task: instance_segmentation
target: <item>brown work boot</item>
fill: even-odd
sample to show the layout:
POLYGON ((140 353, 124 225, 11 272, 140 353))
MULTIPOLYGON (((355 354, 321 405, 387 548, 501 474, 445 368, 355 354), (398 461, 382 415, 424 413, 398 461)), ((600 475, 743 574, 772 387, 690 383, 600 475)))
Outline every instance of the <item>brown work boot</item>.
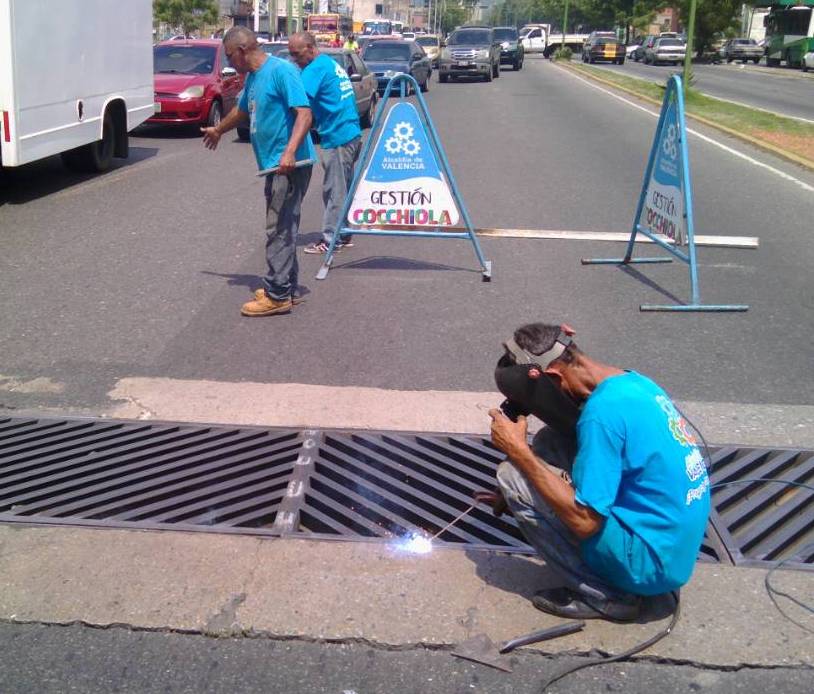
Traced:
POLYGON ((242 315, 251 317, 260 316, 264 316, 287 313, 291 312, 292 302, 290 298, 279 301, 269 297, 264 293, 259 297, 255 296, 255 299, 244 304, 241 310, 242 315))
MULTIPOLYGON (((291 299, 292 305, 296 306, 306 301, 306 298, 304 296, 297 294, 292 294, 291 299)), ((258 288, 260 289, 255 290, 254 295, 256 301, 262 301, 266 296, 265 290, 262 288, 258 288)))

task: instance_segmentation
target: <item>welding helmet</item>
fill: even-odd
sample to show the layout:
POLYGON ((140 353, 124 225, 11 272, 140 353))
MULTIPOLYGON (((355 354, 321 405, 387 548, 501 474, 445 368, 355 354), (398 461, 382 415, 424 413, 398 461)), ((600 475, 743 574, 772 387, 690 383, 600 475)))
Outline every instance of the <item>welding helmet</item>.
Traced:
POLYGON ((559 432, 570 437, 576 437, 576 424, 580 413, 577 404, 560 390, 544 371, 555 359, 559 358, 572 342, 571 337, 561 330, 553 346, 543 354, 535 355, 521 348, 512 338, 503 343, 505 351, 497 363, 495 374, 496 385, 502 394, 507 398, 512 409, 517 413, 527 415, 532 414, 559 432))

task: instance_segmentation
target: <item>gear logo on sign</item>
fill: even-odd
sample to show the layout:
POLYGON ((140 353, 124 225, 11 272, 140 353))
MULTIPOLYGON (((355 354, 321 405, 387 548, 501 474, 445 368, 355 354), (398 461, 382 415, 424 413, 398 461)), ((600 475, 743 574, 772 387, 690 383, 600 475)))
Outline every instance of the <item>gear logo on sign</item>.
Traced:
POLYGON ((409 156, 415 156, 421 151, 421 147, 417 140, 413 139, 414 129, 410 123, 406 122, 399 122, 394 126, 392 136, 386 139, 384 143, 385 150, 391 155, 402 154, 409 156))
POLYGON ((677 155, 676 132, 676 125, 670 124, 667 130, 667 135, 663 141, 662 147, 664 155, 671 159, 675 159, 677 155))

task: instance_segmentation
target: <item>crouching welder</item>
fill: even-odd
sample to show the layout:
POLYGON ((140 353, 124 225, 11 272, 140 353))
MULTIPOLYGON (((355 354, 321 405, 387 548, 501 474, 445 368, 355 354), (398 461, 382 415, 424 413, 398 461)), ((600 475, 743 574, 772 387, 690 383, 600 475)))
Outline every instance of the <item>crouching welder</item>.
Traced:
POLYGON ((577 348, 570 327, 538 323, 522 326, 504 345, 506 351, 496 369, 497 386, 508 399, 500 408, 491 410, 493 444, 509 458, 498 467, 497 476, 500 494, 494 510, 508 505, 524 535, 560 579, 562 586, 537 592, 531 601, 537 609, 570 619, 603 618, 624 622, 638 618, 641 597, 673 592, 689 580, 702 541, 710 509, 709 481, 703 458, 685 419, 662 388, 645 376, 596 361, 577 348), (547 423, 528 445, 526 415, 533 414, 547 423))

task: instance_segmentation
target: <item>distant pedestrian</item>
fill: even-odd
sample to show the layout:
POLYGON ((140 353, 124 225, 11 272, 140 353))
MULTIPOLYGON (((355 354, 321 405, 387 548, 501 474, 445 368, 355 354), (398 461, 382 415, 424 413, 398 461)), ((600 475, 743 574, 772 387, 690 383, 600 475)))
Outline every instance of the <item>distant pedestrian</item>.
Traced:
POLYGON ((232 27, 223 38, 225 56, 239 73, 247 74, 244 89, 237 105, 217 126, 202 128, 204 143, 207 148, 215 150, 223 133, 241 124, 249 123, 252 145, 260 171, 276 169, 265 178, 267 253, 268 273, 263 279, 263 288, 256 291, 254 299, 243 305, 241 313, 247 316, 264 316, 290 312, 296 297, 298 270, 296 254, 296 240, 300 219, 301 202, 307 190, 316 154, 309 133, 312 122, 312 114, 299 72, 291 63, 266 54, 259 46, 255 34, 244 27, 232 27))
POLYGON ((347 38, 343 46, 345 49, 354 51, 358 53, 359 51, 359 45, 355 38, 354 34, 350 34, 347 38))
MULTIPOLYGON (((326 54, 320 53, 313 34, 306 32, 293 34, 289 42, 289 51, 292 58, 302 69, 302 79, 310 102, 320 139, 320 159, 324 170, 323 197, 325 208, 321 241, 309 245, 304 249, 305 253, 316 254, 326 252, 338 228, 344 222, 339 218, 353 175, 353 170, 361 148, 361 132, 352 83, 343 67, 326 54)), ((350 235, 337 240, 337 248, 350 246, 352 242, 350 235)))

